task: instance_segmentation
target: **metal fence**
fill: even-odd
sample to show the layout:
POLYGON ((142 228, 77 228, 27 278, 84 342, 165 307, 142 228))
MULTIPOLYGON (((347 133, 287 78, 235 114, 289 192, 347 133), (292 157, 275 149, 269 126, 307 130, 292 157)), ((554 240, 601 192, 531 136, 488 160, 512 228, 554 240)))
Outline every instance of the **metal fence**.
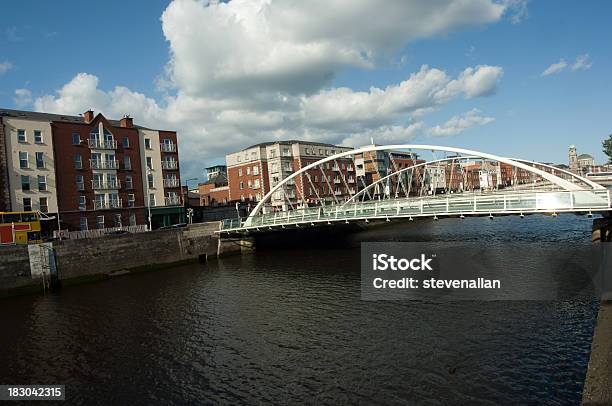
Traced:
POLYGON ((78 231, 71 231, 61 230, 58 234, 58 230, 54 231, 54 237, 58 238, 67 239, 74 239, 97 238, 110 235, 124 231, 130 233, 140 233, 146 231, 146 225, 137 225, 133 226, 129 226, 115 227, 99 229, 86 230, 78 231))

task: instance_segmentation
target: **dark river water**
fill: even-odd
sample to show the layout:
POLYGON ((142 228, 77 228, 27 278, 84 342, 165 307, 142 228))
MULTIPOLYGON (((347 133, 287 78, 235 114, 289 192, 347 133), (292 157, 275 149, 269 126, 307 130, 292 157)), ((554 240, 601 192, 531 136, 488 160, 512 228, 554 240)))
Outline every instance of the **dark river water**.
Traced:
MULTIPOLYGON (((100 404, 331 404, 434 404, 576 404, 580 402, 598 304, 590 298, 551 302, 463 302, 433 303, 410 301, 364 301, 360 299, 359 247, 344 246, 331 249, 282 249, 159 271, 124 276, 97 283, 65 288, 58 294, 12 298, 0 300, 0 384, 65 384, 69 403, 100 404)), ((356 235, 351 240, 446 241, 479 241, 492 247, 508 241, 538 242, 553 241, 565 245, 590 244, 592 219, 568 215, 555 218, 543 217, 449 220, 405 223, 356 235)))

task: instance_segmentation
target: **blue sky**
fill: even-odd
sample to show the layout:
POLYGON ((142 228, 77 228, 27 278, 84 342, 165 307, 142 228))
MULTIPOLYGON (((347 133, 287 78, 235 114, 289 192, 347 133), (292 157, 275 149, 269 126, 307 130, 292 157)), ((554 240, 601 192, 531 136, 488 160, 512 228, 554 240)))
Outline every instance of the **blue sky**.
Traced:
MULTIPOLYGON (((224 80, 215 79, 224 71, 209 61, 216 59, 233 62, 249 49, 233 45, 231 27, 223 34, 223 6, 181 0, 169 7, 169 1, 44 2, 27 0, 3 4, 4 26, 0 35, 0 106, 9 108, 69 110, 62 113, 75 114, 89 106, 115 116, 121 112, 114 106, 134 106, 134 120, 178 130, 185 143, 187 171, 197 176, 201 166, 222 161, 224 154, 264 139, 313 137, 323 141, 347 142, 347 131, 380 134, 391 125, 397 128, 418 122, 414 131, 405 129, 406 142, 451 145, 540 161, 567 162, 567 146, 574 143, 580 153, 589 152, 602 164, 601 141, 612 132, 612 88, 609 75, 612 70, 611 29, 612 2, 546 1, 519 2, 528 11, 517 17, 520 10, 508 7, 500 18, 483 16, 482 21, 452 22, 438 32, 416 35, 400 28, 380 33, 385 42, 373 43, 346 28, 349 46, 335 28, 330 43, 337 47, 373 50, 377 54, 366 68, 363 61, 327 61, 317 53, 311 71, 319 69, 328 80, 306 82, 296 90, 291 86, 306 74, 287 75, 284 65, 265 77, 244 69, 224 80), (500 68, 495 87, 472 97, 458 95, 436 104, 425 115, 401 108, 374 124, 371 119, 361 124, 343 122, 337 117, 349 114, 342 110, 324 125, 301 121, 307 105, 322 108, 328 104, 315 104, 344 87, 351 89, 350 98, 373 87, 384 89, 397 86, 425 65, 440 70, 454 80, 468 67, 487 66, 500 68), (449 136, 432 136, 432 129, 476 109, 476 116, 488 118, 468 125, 461 131, 449 136), (95 77, 95 90, 57 93, 80 73, 88 74, 80 84, 95 77), (567 65, 563 70, 544 76, 545 69, 564 58, 567 65), (572 70, 577 57, 589 55, 582 69, 572 70), (287 96, 289 107, 269 107, 287 96), (26 97, 17 103, 15 91, 24 88, 26 97), (113 93, 117 85, 127 88, 125 92, 113 93), (303 98, 322 94, 306 104, 303 98), (391 41, 397 44, 377 53, 391 41), (199 70, 212 75, 195 76, 199 70), (255 91, 245 91, 254 82, 255 91)), ((258 44, 293 35, 300 40, 327 33, 328 26, 293 31, 284 26, 281 37, 251 29, 249 40, 258 44)), ((275 21, 274 3, 268 9, 268 24, 275 21)), ((387 18, 381 2, 379 19, 387 18)), ((306 13, 297 6, 293 14, 306 13)), ((415 17, 409 9, 405 18, 415 17)))

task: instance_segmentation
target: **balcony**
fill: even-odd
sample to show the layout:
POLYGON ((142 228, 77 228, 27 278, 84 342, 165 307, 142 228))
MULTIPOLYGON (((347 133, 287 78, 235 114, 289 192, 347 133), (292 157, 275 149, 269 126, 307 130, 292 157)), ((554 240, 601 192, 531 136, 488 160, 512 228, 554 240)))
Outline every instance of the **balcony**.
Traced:
POLYGON ((167 170, 174 170, 178 169, 178 162, 176 161, 171 161, 165 160, 163 161, 162 162, 162 169, 167 170))
POLYGON ((355 179, 351 177, 348 178, 348 183, 355 183, 355 179))
POLYGON ((94 200, 94 209, 96 210, 113 209, 122 208, 122 200, 120 199, 110 199, 112 200, 104 201, 100 201, 94 200))
POLYGON ((113 140, 104 140, 94 139, 90 139, 89 138, 88 143, 90 149, 117 149, 117 141, 113 140))
POLYGON ((161 151, 166 152, 177 152, 177 145, 173 143, 172 144, 164 143, 160 143, 160 147, 161 151))
POLYGON ((170 197, 165 197, 165 205, 168 206, 177 206, 181 205, 181 200, 179 196, 168 196, 170 197))
POLYGON ((334 178, 333 182, 336 184, 340 184, 341 182, 340 178, 334 178))
POLYGON ((340 171, 340 167, 337 165, 333 165, 332 168, 333 171, 340 171))
POLYGON ((348 165, 346 169, 348 171, 353 171, 354 169, 352 165, 348 165))
POLYGON ((343 194, 341 190, 337 190, 333 192, 335 193, 334 194, 337 196, 341 196, 343 194))
POLYGON ((93 169, 110 169, 115 170, 119 168, 119 162, 116 160, 104 160, 106 161, 98 160, 90 160, 90 168, 93 169))
POLYGON ((95 190, 116 190, 121 188, 121 183, 119 180, 115 180, 110 182, 106 181, 96 180, 95 179, 91 181, 92 183, 92 188, 95 190))
POLYGON ((165 188, 177 188, 181 186, 180 184, 180 180, 177 178, 167 178, 163 180, 163 184, 165 188))

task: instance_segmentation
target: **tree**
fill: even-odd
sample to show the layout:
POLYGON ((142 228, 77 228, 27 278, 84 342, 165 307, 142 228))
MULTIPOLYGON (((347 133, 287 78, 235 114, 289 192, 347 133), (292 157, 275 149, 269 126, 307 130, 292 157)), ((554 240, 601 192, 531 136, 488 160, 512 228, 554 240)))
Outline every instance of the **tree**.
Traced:
POLYGON ((608 157, 608 164, 612 164, 612 134, 610 134, 607 139, 602 142, 603 150, 603 151, 608 157))

